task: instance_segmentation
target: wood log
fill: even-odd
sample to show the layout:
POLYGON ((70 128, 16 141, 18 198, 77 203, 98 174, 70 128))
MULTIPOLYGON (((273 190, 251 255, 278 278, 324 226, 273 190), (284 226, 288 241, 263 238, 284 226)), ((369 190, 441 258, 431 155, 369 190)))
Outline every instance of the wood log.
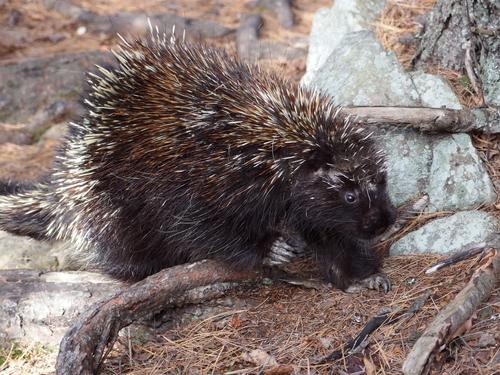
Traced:
POLYGON ((51 347, 57 347, 62 337, 68 328, 77 317, 91 305, 101 299, 112 295, 124 285, 100 274, 80 271, 62 272, 49 272, 45 273, 35 270, 24 270, 0 270, 0 343, 18 342, 28 344, 35 342, 51 347))
MULTIPOLYGON (((38 343, 50 348, 58 348, 63 336, 73 323, 77 320, 81 313, 102 299, 112 297, 116 292, 128 287, 126 283, 120 282, 98 273, 81 271, 43 272, 35 270, 19 269, 15 270, 0 270, 0 345, 15 342, 27 345, 38 343)), ((139 336, 146 336, 163 331, 188 320, 199 318, 200 310, 198 303, 205 302, 201 311, 204 317, 227 307, 227 301, 217 299, 225 296, 227 291, 235 285, 234 283, 217 283, 208 286, 191 289, 182 297, 177 298, 175 303, 165 305, 162 314, 155 315, 153 320, 142 320, 132 328, 139 336)), ((233 299, 234 304, 241 303, 233 299)))

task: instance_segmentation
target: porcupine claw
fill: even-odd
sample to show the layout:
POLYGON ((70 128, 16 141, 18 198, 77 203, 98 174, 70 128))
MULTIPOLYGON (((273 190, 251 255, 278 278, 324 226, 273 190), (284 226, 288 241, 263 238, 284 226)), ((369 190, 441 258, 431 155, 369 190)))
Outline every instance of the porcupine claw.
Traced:
POLYGON ((361 289, 366 288, 375 290, 380 291, 382 288, 385 294, 389 292, 391 288, 391 283, 389 279, 385 274, 381 273, 376 273, 364 279, 357 281, 347 288, 345 292, 352 293, 358 293, 361 289))
POLYGON ((295 258, 303 255, 305 248, 305 243, 299 239, 289 238, 285 238, 281 236, 275 240, 267 257, 264 259, 263 264, 267 266, 283 266, 291 262, 295 258))

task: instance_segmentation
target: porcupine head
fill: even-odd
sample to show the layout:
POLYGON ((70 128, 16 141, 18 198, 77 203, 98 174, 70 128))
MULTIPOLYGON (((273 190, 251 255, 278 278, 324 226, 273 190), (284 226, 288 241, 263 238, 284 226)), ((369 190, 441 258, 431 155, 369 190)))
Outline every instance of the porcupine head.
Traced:
POLYGON ((357 276, 374 270, 357 272, 353 263, 364 264, 366 246, 360 244, 382 232, 394 219, 393 209, 387 197, 383 153, 375 145, 371 133, 341 112, 326 95, 296 85, 256 67, 242 63, 222 51, 201 44, 178 41, 158 34, 146 41, 124 42, 116 53, 119 67, 108 70, 100 67, 100 75, 90 76, 91 92, 88 101, 88 114, 80 122, 70 124, 69 135, 59 153, 51 174, 45 181, 28 186, 3 185, 0 189, 9 194, 0 196, 0 229, 38 238, 70 239, 82 249, 86 243, 97 249, 93 260, 105 271, 117 277, 136 280, 173 265, 208 258, 216 258, 241 267, 255 266, 266 254, 266 237, 284 224, 299 232, 323 264, 333 263, 357 276))

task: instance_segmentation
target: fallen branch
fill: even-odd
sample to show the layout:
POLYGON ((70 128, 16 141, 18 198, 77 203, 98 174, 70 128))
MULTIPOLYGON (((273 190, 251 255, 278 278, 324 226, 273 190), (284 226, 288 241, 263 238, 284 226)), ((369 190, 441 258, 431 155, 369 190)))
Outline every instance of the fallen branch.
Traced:
POLYGON ((476 270, 468 284, 439 314, 428 327, 412 348, 403 365, 402 370, 405 375, 419 375, 423 373, 427 373, 435 353, 440 351, 449 341, 455 337, 465 322, 469 320, 476 310, 481 302, 486 301, 500 278, 500 254, 498 250, 492 249, 489 254, 485 256, 486 261, 485 264, 476 270))
POLYGON ((393 126, 414 128, 424 132, 444 132, 457 133, 473 131, 478 131, 487 134, 496 134, 500 133, 500 108, 482 108, 454 110, 456 109, 434 108, 400 107, 377 107, 344 107, 342 110, 343 114, 356 116, 361 123, 370 124, 385 124, 393 126))
POLYGON ((81 315, 77 323, 67 331, 61 343, 56 365, 56 374, 64 375, 89 374, 95 374, 118 336, 120 330, 136 321, 151 317, 165 309, 167 305, 174 303, 178 300, 185 302, 185 292, 198 287, 223 282, 252 280, 257 278, 258 274, 254 272, 239 272, 233 271, 223 264, 213 261, 202 261, 193 264, 183 265, 166 269, 120 291, 110 298, 104 299, 98 302, 85 313, 81 315))
POLYGON ((447 258, 440 261, 436 263, 430 267, 425 271, 426 274, 430 274, 435 272, 442 268, 455 264, 462 261, 473 257, 483 252, 486 248, 486 243, 483 242, 469 249, 457 252, 453 254, 447 258))

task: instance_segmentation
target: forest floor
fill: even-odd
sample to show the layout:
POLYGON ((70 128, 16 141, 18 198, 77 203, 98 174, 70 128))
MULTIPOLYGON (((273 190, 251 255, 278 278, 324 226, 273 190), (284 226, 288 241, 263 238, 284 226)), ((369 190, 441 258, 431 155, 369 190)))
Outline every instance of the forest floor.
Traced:
MULTIPOLYGON (((349 294, 327 288, 313 289, 277 281, 237 288, 226 296, 217 315, 207 318, 190 320, 144 342, 124 334, 115 345, 102 368, 105 374, 229 373, 302 374, 401 374, 401 365, 413 344, 433 317, 464 287, 480 261, 475 258, 430 275, 423 272, 440 257, 426 255, 387 258, 384 268, 393 283, 393 289, 387 294, 375 291, 363 291, 357 294, 349 294), (383 308, 406 308, 425 293, 429 293, 429 297, 421 309, 412 316, 391 324, 384 324, 371 335, 363 350, 326 363, 317 363, 317 359, 340 348, 359 333, 368 320, 383 308)), ((41 1, 0 0, 0 26, 0 45, 0 65, 62 53, 107 50, 117 44, 117 38, 113 34, 88 32, 66 14, 71 11, 51 6, 59 1, 41 1)), ((261 7, 249 9, 249 1, 153 0, 134 1, 129 0, 79 1, 58 3, 74 4, 100 15, 112 15, 118 11, 165 12, 195 19, 211 20, 230 28, 238 28, 241 13, 260 12, 264 21, 260 33, 260 40, 281 42, 293 46, 306 44, 314 13, 321 7, 331 6, 331 0, 294 0, 293 5, 295 24, 290 30, 281 27, 273 13, 261 7)), ((488 301, 480 306, 468 330, 448 344, 435 360, 431 374, 500 374, 500 288, 496 288, 488 301)), ((387 49, 393 50, 402 64, 408 68, 414 48, 401 42, 401 38, 419 27, 414 18, 432 8, 434 0, 408 1, 389 1, 381 18, 375 26, 378 37, 387 49)), ((0 144, 0 178, 33 179, 41 176, 50 164, 60 139, 49 137, 34 145, 0 144)), ((0 352, 0 374, 44 374, 53 372, 55 352, 38 346, 21 347, 15 345, 0 352)), ((474 142, 486 163, 491 177, 498 184, 500 177, 500 154, 498 137, 472 134, 474 142)), ((429 68, 443 76, 450 84, 464 106, 472 107, 479 101, 461 73, 429 68)), ((305 55, 291 60, 270 57, 262 63, 298 82, 305 70, 305 55)), ((232 51, 236 49, 234 36, 226 36, 210 41, 232 51)), ((291 266, 296 272, 306 276, 314 273, 309 262, 303 261, 291 266)), ((422 216, 410 225, 415 228, 427 219, 422 216)), ((499 202, 492 210, 500 210, 499 202)))

